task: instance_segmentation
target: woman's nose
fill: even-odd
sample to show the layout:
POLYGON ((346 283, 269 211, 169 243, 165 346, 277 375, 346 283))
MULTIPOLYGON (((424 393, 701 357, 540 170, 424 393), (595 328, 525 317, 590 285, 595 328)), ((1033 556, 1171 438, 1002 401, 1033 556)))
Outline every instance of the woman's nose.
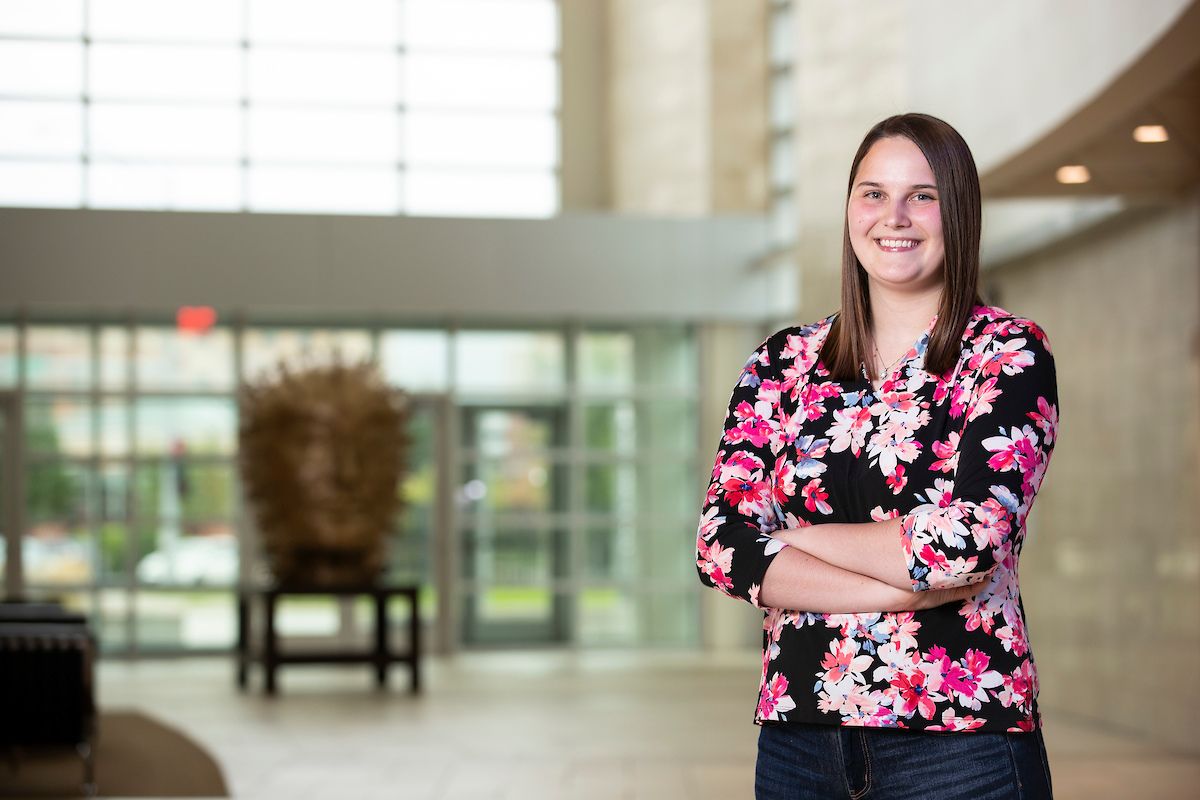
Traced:
POLYGON ((905 227, 909 224, 909 220, 906 208, 903 202, 896 202, 889 205, 885 220, 888 225, 892 227, 905 227))

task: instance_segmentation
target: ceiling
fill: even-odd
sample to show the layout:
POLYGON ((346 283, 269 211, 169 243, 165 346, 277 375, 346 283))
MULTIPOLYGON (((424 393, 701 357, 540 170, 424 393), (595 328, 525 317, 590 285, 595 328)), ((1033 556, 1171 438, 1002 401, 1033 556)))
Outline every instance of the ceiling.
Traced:
POLYGON ((985 198, 1124 196, 1131 199, 1177 195, 1200 185, 1200 44, 1200 1, 1189 5, 1169 31, 1109 86, 1101 94, 1034 143, 980 177, 985 198), (1132 136, 1135 126, 1152 124, 1166 126, 1170 140, 1159 143, 1137 143, 1132 136), (1091 181, 1081 184, 1061 184, 1054 178, 1057 168, 1064 165, 1086 165, 1091 181))

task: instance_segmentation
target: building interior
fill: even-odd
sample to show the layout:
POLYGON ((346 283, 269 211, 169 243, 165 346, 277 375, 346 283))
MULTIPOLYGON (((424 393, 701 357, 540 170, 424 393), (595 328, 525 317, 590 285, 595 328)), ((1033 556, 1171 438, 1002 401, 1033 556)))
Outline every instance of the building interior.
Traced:
MULTIPOLYGON (((983 300, 1038 321, 1054 345, 1062 420, 1055 458, 1030 519, 1021 577, 1055 789, 1060 798, 1196 797, 1200 772, 1200 350, 1200 3, 1193 0, 839 3, 799 0, 3 0, 0 20, 0 595, 56 603, 85 618, 95 644, 94 697, 100 713, 95 782, 102 796, 174 796, 169 757, 105 754, 105 725, 123 713, 176 732, 220 773, 196 795, 259 798, 735 798, 752 796, 762 613, 696 581, 696 524, 729 396, 747 355, 773 330, 819 320, 838 308, 847 169, 864 132, 887 115, 920 110, 951 122, 970 144, 983 183, 983 300), (417 591, 381 601, 386 639, 402 650, 418 608, 421 691, 409 692, 412 664, 393 664, 381 688, 362 664, 283 665, 273 694, 258 660, 238 687, 239 591, 265 575, 264 540, 243 484, 240 401, 278 368, 368 362, 405 409, 406 461, 386 535, 385 581, 417 591)), ((245 611, 249 639, 271 627, 287 647, 342 652, 371 642, 376 619, 368 597, 297 595, 245 611)), ((67 792, 80 783, 79 757, 28 751, 0 769, 0 796, 17 796, 40 769, 67 792)))

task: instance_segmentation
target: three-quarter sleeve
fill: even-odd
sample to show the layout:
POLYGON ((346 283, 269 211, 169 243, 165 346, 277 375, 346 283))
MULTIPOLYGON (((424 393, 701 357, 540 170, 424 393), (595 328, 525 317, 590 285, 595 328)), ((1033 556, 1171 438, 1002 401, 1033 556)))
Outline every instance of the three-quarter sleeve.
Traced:
POLYGON ((935 487, 927 491, 923 503, 902 517, 902 542, 914 591, 955 587, 979 582, 1021 546, 1026 519, 1045 474, 1054 444, 1059 417, 1055 367, 1049 344, 1040 328, 1029 320, 1007 319, 992 322, 962 368, 970 384, 963 386, 956 468, 951 477, 935 480, 935 487))
POLYGON ((696 546, 697 568, 701 583, 761 608, 759 594, 763 578, 771 561, 785 545, 766 535, 777 528, 773 477, 777 452, 782 448, 777 417, 780 394, 778 371, 768 337, 747 360, 731 396, 698 527, 696 546))

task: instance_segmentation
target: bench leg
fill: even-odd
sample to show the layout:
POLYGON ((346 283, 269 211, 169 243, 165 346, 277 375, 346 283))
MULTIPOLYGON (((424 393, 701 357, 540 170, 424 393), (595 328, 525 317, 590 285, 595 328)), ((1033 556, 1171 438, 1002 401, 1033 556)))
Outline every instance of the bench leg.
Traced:
POLYGON ((269 592, 265 598, 264 645, 264 674, 266 695, 276 695, 276 674, 277 664, 276 651, 277 645, 275 627, 276 597, 269 592))
POLYGON ((388 621, 387 596, 383 593, 378 593, 375 598, 375 662, 377 687, 382 688, 386 687, 390 654, 388 647, 388 621))
POLYGON ((419 588, 410 595, 410 646, 411 668, 411 690, 413 694, 419 694, 421 690, 421 678, 420 674, 421 656, 421 640, 420 627, 421 623, 418 598, 419 594, 419 588))

